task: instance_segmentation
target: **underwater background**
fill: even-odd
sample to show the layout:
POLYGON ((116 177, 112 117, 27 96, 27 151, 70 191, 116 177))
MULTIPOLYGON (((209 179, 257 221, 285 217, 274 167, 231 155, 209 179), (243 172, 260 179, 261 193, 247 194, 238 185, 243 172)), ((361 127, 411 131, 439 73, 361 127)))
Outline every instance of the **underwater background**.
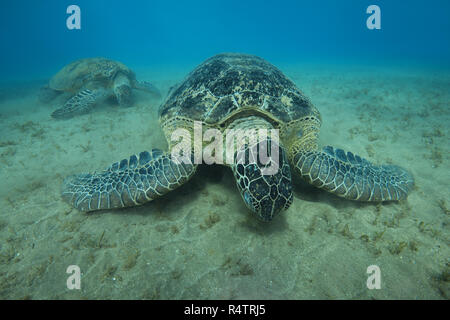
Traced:
POLYGON ((450 298, 449 199, 450 41, 450 1, 360 1, 145 1, 13 1, 0 3, 0 241, 0 299, 446 299, 450 298), (255 54, 274 64, 295 83, 320 111, 323 119, 319 143, 349 150, 375 163, 394 163, 408 169, 415 177, 415 187, 406 201, 379 204, 351 202, 297 182, 292 207, 268 224, 258 220, 246 209, 229 168, 204 166, 188 184, 144 206, 86 214, 73 209, 60 198, 61 181, 68 175, 104 169, 112 163, 151 148, 168 148, 158 121, 158 109, 168 91, 202 61, 222 51, 255 54), (138 79, 151 82, 162 92, 162 99, 136 90, 134 106, 121 109, 115 101, 106 101, 87 114, 66 120, 51 119, 50 114, 65 102, 61 98, 47 104, 38 100, 39 89, 66 64, 85 57, 105 57, 123 62, 135 72, 138 79), (81 30, 67 30, 67 6, 74 4, 81 8, 81 30), (381 30, 368 30, 366 7, 375 4, 381 8, 381 30), (77 264, 81 270, 81 290, 68 290, 66 268, 77 264), (369 265, 379 265, 382 276, 381 289, 369 290, 366 285, 369 265))

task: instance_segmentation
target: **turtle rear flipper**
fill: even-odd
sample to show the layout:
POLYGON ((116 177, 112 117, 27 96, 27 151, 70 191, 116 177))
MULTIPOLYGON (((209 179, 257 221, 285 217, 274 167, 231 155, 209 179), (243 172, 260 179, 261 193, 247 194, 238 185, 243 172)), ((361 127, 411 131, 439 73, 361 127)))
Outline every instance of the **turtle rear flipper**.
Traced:
POLYGON ((69 177, 63 182, 62 198, 81 211, 91 211, 140 205, 153 200, 180 186, 191 178, 196 169, 196 165, 174 161, 170 155, 154 148, 151 152, 143 151, 138 156, 133 155, 129 158, 113 164, 101 173, 81 174, 69 177))
POLYGON ((350 152, 345 153, 343 150, 327 146, 321 151, 298 152, 293 158, 293 163, 298 173, 308 182, 315 186, 337 195, 351 200, 368 201, 382 201, 401 200, 406 199, 408 194, 414 183, 412 175, 402 168, 392 165, 386 165, 376 166, 358 156, 354 155, 350 152))
POLYGON ((109 94, 108 90, 102 89, 98 89, 92 90, 86 89, 79 92, 65 103, 64 106, 54 111, 51 115, 54 118, 61 119, 65 119, 70 118, 76 115, 84 114, 90 111, 96 103, 100 102, 102 99, 106 98, 109 94))

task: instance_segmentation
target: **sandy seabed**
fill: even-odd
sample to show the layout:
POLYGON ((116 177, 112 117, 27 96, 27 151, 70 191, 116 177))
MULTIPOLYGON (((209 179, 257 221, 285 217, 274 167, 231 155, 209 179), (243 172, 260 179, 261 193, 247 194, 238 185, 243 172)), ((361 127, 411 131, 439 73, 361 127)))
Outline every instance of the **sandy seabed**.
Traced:
MULTIPOLYGON (((112 101, 99 106, 89 114, 62 121, 52 119, 49 115, 63 100, 44 105, 36 100, 41 81, 22 84, 4 84, 0 91, 0 299, 450 299, 449 161, 450 73, 426 70, 383 70, 365 67, 309 66, 280 66, 284 71, 312 101, 321 112, 323 120, 320 143, 342 148, 376 163, 394 163, 407 168, 415 176, 415 186, 407 201, 377 204, 348 201, 296 181, 294 202, 288 210, 269 223, 260 222, 246 208, 237 190, 231 171, 225 167, 203 166, 190 182, 164 197, 140 207, 91 213, 81 213, 62 201, 60 194, 61 183, 66 175, 103 169, 112 163, 145 150, 168 147, 158 123, 158 107, 161 102, 142 92, 135 92, 135 105, 127 109, 120 108, 112 101), (78 265, 81 270, 81 290, 69 290, 66 285, 68 265, 78 265), (378 265, 381 271, 381 290, 369 290, 366 285, 369 265, 378 265)), ((184 72, 165 74, 142 69, 136 70, 139 77, 151 80, 164 92, 184 77, 184 72)))

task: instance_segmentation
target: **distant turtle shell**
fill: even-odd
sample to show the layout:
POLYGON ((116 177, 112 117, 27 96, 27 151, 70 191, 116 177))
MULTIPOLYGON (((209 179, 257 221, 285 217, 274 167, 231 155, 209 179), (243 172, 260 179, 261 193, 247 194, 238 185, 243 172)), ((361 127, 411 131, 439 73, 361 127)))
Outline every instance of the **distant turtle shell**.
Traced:
POLYGON ((126 66, 122 62, 115 61, 99 57, 101 58, 88 58, 77 60, 67 65, 51 78, 49 83, 49 87, 55 90, 64 91, 76 91, 83 87, 88 81, 95 81, 104 82, 104 86, 109 86, 117 73, 120 72, 130 77, 130 79, 134 79, 135 77, 134 73, 126 66))
POLYGON ((253 55, 229 53, 224 53, 209 58, 192 71, 181 84, 170 92, 169 96, 160 109, 160 118, 163 123, 176 117, 181 116, 193 120, 203 121, 209 124, 216 125, 231 115, 235 116, 256 114, 260 111, 279 123, 286 123, 310 115, 317 115, 318 111, 301 92, 292 81, 287 78, 281 71, 263 59, 253 55))

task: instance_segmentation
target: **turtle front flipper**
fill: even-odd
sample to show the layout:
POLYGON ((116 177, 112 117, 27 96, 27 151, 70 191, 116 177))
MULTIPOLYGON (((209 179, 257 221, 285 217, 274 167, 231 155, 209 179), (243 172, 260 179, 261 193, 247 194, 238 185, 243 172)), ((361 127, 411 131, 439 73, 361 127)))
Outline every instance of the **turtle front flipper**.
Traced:
POLYGON ((350 152, 345 153, 343 150, 327 146, 321 151, 299 151, 293 158, 293 164, 296 170, 301 176, 305 180, 315 186, 350 200, 369 201, 382 201, 401 200, 406 199, 408 194, 414 183, 412 175, 405 170, 395 165, 387 165, 375 166, 368 161, 350 152))
POLYGON ((196 171, 196 165, 176 161, 172 159, 171 155, 154 148, 151 152, 143 151, 138 156, 133 155, 129 158, 113 164, 101 173, 81 174, 66 178, 63 184, 62 197, 66 201, 81 211, 91 211, 140 205, 159 197, 180 186, 190 179, 196 171))
POLYGON ((92 90, 86 89, 79 92, 65 103, 64 106, 54 111, 51 115, 53 118, 62 119, 67 119, 77 115, 88 113, 93 107, 97 103, 108 96, 108 91, 104 89, 100 89, 92 90))

